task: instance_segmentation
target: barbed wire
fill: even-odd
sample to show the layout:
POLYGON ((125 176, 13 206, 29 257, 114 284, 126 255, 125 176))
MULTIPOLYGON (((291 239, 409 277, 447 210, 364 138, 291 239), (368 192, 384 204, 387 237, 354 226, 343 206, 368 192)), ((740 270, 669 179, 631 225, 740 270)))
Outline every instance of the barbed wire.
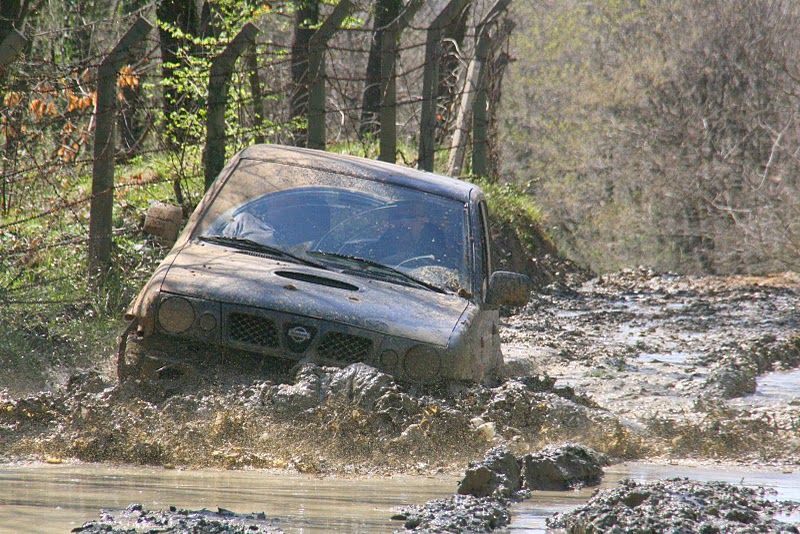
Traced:
MULTIPOLYGON (((24 305, 57 305, 85 303, 90 299, 27 298, 27 294, 45 286, 69 282, 70 276, 48 277, 44 267, 31 268, 26 262, 31 256, 69 247, 82 249, 89 243, 87 209, 95 196, 89 191, 92 166, 98 69, 106 56, 95 39, 82 57, 69 59, 65 51, 52 48, 83 33, 104 35, 103 43, 112 44, 139 16, 154 17, 155 1, 134 12, 116 17, 30 32, 35 51, 46 48, 53 54, 35 56, 29 51, 0 73, 0 248, 0 303, 24 305), (21 298, 8 299, 11 292, 21 298)), ((174 68, 184 73, 187 88, 175 89, 176 101, 165 105, 164 98, 174 87, 165 84, 158 27, 142 40, 117 77, 118 144, 115 156, 122 164, 111 190, 118 208, 133 193, 140 200, 175 200, 189 210, 202 193, 203 170, 200 158, 205 132, 202 111, 207 102, 208 73, 193 65, 209 64, 224 50, 234 35, 227 35, 193 48, 190 57, 178 57, 174 68), (192 120, 181 126, 167 113, 171 112, 192 120)), ((255 54, 260 93, 253 95, 251 73, 242 58, 230 81, 226 143, 229 152, 238 151, 259 136, 274 142, 292 141, 303 133, 290 109, 292 103, 308 107, 308 98, 299 96, 316 80, 306 79, 300 86, 293 79, 295 44, 282 37, 286 30, 274 32, 262 31, 245 54, 255 54)), ((327 99, 324 113, 332 141, 362 143, 366 152, 371 141, 361 137, 362 121, 376 120, 364 115, 363 97, 366 86, 377 82, 367 71, 369 55, 375 53, 375 34, 390 26, 376 27, 370 12, 356 12, 365 24, 341 29, 325 47, 327 99)), ((398 141, 414 145, 420 126, 422 73, 426 69, 424 11, 408 26, 394 50, 398 141)), ((454 120, 455 103, 471 92, 450 82, 446 92, 437 89, 437 154, 453 149, 446 138, 454 120)), ((142 230, 123 213, 123 225, 111 228, 114 236, 145 240, 142 230)), ((459 70, 470 62, 471 47, 454 47, 459 70)), ((271 15, 286 27, 295 15, 279 12, 283 4, 275 3, 271 15)), ((472 26, 461 35, 465 41, 475 40, 472 26)), ((255 22, 267 30, 272 22, 264 16, 255 22)))

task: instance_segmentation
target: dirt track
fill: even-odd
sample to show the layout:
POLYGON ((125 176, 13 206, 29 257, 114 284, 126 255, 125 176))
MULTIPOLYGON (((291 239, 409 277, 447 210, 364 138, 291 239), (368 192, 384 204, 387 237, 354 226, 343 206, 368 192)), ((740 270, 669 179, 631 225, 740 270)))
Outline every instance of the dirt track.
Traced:
POLYGON ((307 365, 256 379, 219 373, 189 383, 116 385, 110 378, 92 372, 75 375, 64 388, 19 399, 0 394, 0 458, 11 459, 76 459, 167 465, 274 468, 343 475, 407 472, 461 471, 468 461, 481 456, 489 447, 505 443, 518 453, 569 440, 588 445, 617 458, 674 457, 797 464, 800 460, 800 390, 796 372, 776 381, 777 387, 768 395, 758 394, 758 377, 782 377, 772 370, 800 366, 797 307, 800 296, 800 278, 792 274, 768 278, 686 278, 639 271, 618 273, 577 286, 554 286, 535 296, 523 312, 507 319, 503 330, 510 377, 495 386, 459 385, 421 389, 399 382, 360 363, 342 370, 307 365))
POLYGON ((508 319, 502 335, 509 369, 543 373, 591 398, 643 436, 644 454, 793 463, 800 461, 800 373, 784 371, 800 367, 800 276, 790 273, 769 277, 684 277, 639 270, 603 276, 576 287, 562 287, 536 296, 523 313, 508 319))

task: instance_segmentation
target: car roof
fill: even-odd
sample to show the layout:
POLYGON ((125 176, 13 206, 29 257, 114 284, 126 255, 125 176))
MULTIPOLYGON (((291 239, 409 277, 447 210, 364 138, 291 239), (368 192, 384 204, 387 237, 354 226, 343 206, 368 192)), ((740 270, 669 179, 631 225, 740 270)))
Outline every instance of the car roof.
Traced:
POLYGON ((395 184, 462 201, 468 203, 472 191, 478 189, 475 185, 453 178, 375 160, 303 148, 278 145, 260 144, 246 148, 239 153, 238 157, 242 159, 252 159, 311 168, 366 178, 386 183, 395 184))

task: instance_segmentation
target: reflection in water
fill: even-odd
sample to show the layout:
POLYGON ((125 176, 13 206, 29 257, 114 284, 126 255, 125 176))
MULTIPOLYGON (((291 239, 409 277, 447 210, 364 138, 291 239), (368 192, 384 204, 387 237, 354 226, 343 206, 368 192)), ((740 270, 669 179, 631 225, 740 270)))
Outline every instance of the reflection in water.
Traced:
MULTIPOLYGON (((452 494, 456 486, 454 478, 398 477, 364 480, 320 479, 309 476, 248 471, 179 471, 148 468, 122 467, 83 464, 79 465, 6 466, 0 469, 0 532, 66 532, 88 520, 96 518, 101 508, 120 509, 135 501, 155 510, 173 505, 193 509, 222 507, 240 513, 264 511, 268 517, 277 519, 275 526, 289 532, 301 533, 332 532, 389 532, 403 525, 388 520, 398 506, 416 504, 452 494)), ((641 482, 676 477, 685 477, 701 481, 715 480, 747 485, 771 487, 778 492, 777 499, 800 501, 800 473, 727 466, 695 467, 632 462, 608 467, 601 488, 611 487, 625 477, 641 482)), ((596 487, 568 492, 534 492, 531 499, 513 505, 511 532, 545 532, 545 518, 556 512, 566 512, 588 501, 596 487)))
POLYGON ((278 518, 274 525, 290 533, 345 532, 387 532, 403 525, 389 519, 397 507, 408 504, 422 504, 428 500, 452 494, 456 486, 454 478, 397 477, 362 480, 320 479, 308 476, 247 471, 184 471, 82 464, 66 465, 6 466, 0 469, 0 532, 66 532, 88 520, 97 518, 101 508, 122 509, 133 503, 142 503, 145 508, 160 509, 173 505, 192 509, 221 507, 240 513, 264 511, 269 518, 278 518))

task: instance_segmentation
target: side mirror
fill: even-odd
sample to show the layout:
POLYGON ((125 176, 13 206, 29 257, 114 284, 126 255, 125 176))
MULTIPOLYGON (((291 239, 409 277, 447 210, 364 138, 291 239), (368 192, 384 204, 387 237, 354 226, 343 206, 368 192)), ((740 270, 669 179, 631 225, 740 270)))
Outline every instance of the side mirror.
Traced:
POLYGON ((503 305, 516 307, 526 305, 529 299, 529 294, 532 288, 532 281, 527 275, 505 271, 496 271, 490 276, 489 285, 486 297, 486 303, 492 306, 498 306, 503 305))

